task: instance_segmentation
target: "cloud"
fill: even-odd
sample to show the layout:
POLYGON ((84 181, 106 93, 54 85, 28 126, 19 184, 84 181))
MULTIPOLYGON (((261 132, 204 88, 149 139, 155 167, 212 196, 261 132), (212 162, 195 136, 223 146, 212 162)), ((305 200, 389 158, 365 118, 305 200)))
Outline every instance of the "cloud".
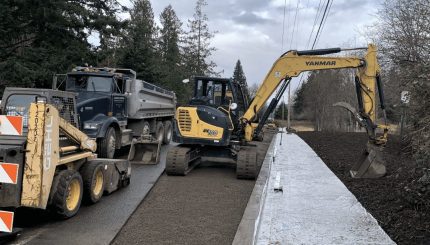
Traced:
MULTIPOLYGON (((285 0, 225 0, 221 1, 207 0, 208 5, 202 10, 208 15, 210 31, 218 31, 210 44, 218 49, 211 58, 218 64, 218 71, 225 71, 222 75, 228 77, 232 76, 235 63, 240 57, 246 75, 250 83, 260 83, 264 78, 268 70, 279 55, 288 49, 309 49, 312 44, 319 23, 318 19, 316 26, 313 25, 320 1, 313 0, 287 0, 285 25, 283 43, 281 43, 284 8, 285 0), (296 7, 299 1, 295 28, 293 27, 296 7), (314 28, 313 37, 309 38, 313 26, 314 28), (309 39, 311 45, 307 45, 309 39)), ((366 40, 358 34, 357 30, 364 30, 366 26, 375 21, 375 14, 381 0, 334 0, 331 9, 316 48, 324 48, 340 46, 352 41, 348 46, 362 46, 366 44, 366 40)), ((170 3, 183 23, 183 27, 187 28, 187 19, 192 18, 196 0, 151 0, 155 18, 158 18, 163 9, 170 3)), ((119 0, 128 7, 130 0, 119 0)), ((298 81, 293 81, 293 88, 298 85, 298 81)), ((325 8, 325 0, 320 3, 325 8)))
POLYGON ((272 20, 268 18, 263 18, 265 17, 260 16, 253 12, 242 12, 241 14, 233 18, 234 21, 240 24, 250 25, 257 24, 266 24, 272 22, 272 20))

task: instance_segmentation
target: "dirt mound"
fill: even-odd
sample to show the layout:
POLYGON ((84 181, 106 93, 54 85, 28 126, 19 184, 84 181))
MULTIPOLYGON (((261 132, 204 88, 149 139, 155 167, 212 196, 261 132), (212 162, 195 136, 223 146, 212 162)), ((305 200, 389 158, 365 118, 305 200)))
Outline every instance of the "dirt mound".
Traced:
POLYGON ((297 134, 308 143, 327 165, 375 218, 391 238, 399 244, 430 244, 430 190, 428 186, 417 184, 417 180, 421 177, 423 173, 417 170, 416 163, 412 160, 411 156, 400 153, 401 146, 398 137, 391 136, 384 152, 384 157, 387 163, 387 175, 379 179, 352 179, 349 175, 349 170, 363 151, 367 138, 366 134, 362 133, 338 133, 316 132, 301 132, 297 134))

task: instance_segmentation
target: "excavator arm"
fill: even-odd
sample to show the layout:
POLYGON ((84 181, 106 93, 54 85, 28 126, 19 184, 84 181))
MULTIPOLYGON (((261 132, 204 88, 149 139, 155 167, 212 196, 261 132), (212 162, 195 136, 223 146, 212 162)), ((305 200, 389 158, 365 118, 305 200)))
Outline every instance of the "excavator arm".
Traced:
POLYGON ((379 79, 379 75, 380 69, 377 61, 376 52, 376 47, 369 44, 366 55, 362 58, 356 57, 327 57, 322 55, 337 53, 343 51, 340 48, 303 51, 290 51, 285 53, 275 62, 257 91, 255 96, 241 119, 244 124, 246 124, 245 131, 245 139, 250 142, 255 135, 255 128, 250 124, 255 120, 258 113, 263 107, 278 87, 280 88, 274 99, 269 107, 268 112, 271 113, 270 107, 275 107, 283 92, 290 82, 291 78, 299 76, 302 72, 320 70, 352 68, 356 68, 356 79, 360 114, 363 120, 372 123, 369 126, 375 125, 376 115, 376 105, 375 101, 376 95, 376 84, 379 79))
POLYGON ((375 46, 370 44, 364 57, 328 57, 323 55, 338 53, 345 50, 339 48, 301 51, 289 51, 285 53, 279 58, 275 62, 257 91, 255 96, 241 119, 242 127, 244 130, 245 141, 250 141, 257 138, 266 120, 271 112, 275 109, 277 104, 292 78, 299 76, 302 72, 309 71, 351 68, 356 68, 356 79, 355 79, 358 102, 359 112, 355 111, 353 107, 343 102, 334 104, 346 109, 351 112, 360 124, 365 127, 369 137, 366 153, 367 157, 363 162, 353 167, 350 174, 354 177, 378 177, 385 174, 385 167, 382 163, 381 156, 381 148, 385 145, 387 138, 388 127, 385 119, 385 125, 376 125, 376 88, 378 88, 381 108, 385 118, 384 101, 382 87, 379 75, 380 69, 377 60, 377 50, 375 46), (257 124, 252 122, 257 121, 257 115, 269 99, 276 92, 274 91, 279 88, 264 114, 259 120, 257 124), (383 136, 376 137, 376 128, 383 128, 383 136), (374 168, 370 172, 368 168, 374 168))

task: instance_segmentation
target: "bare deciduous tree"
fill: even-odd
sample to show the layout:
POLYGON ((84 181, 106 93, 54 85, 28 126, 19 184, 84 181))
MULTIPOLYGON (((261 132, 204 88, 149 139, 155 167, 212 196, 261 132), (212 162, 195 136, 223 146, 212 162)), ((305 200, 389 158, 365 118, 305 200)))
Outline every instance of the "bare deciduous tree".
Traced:
POLYGON ((316 131, 353 131, 356 124, 349 113, 342 109, 333 106, 334 103, 342 101, 355 105, 355 96, 354 92, 352 72, 348 70, 328 70, 324 71, 318 71, 312 72, 305 83, 302 91, 304 99, 303 111, 306 117, 312 120, 316 131))

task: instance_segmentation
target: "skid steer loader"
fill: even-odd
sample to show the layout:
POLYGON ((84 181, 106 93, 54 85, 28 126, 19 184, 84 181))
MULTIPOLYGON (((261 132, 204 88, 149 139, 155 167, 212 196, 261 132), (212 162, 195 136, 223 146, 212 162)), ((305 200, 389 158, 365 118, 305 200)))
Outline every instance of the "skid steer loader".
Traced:
POLYGON ((78 129, 77 116, 74 109, 74 101, 75 95, 71 93, 44 89, 38 89, 31 93, 13 93, 10 89, 5 92, 1 106, 0 127, 0 172, 5 174, 0 174, 0 215, 9 215, 7 226, 3 226, 2 232, 13 232, 13 211, 19 207, 26 207, 42 209, 50 209, 62 218, 70 218, 78 212, 82 201, 89 203, 97 203, 104 194, 108 194, 120 188, 130 185, 131 165, 129 159, 108 159, 98 158, 96 153, 97 145, 95 140, 90 138, 78 129))

